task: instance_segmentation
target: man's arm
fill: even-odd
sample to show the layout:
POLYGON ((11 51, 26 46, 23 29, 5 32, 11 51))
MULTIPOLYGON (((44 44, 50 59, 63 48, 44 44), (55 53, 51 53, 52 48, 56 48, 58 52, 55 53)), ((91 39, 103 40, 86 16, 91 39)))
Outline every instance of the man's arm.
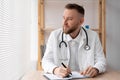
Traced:
POLYGON ((85 70, 82 72, 81 73, 81 74, 90 76, 91 77, 97 76, 97 74, 104 72, 105 72, 106 68, 106 61, 103 51, 103 49, 100 42, 98 35, 96 33, 95 40, 95 55, 94 60, 95 58, 94 62, 95 60, 95 65, 94 66, 90 66, 85 70))
POLYGON ((53 69, 56 67, 57 67, 54 63, 53 57, 54 55, 54 50, 53 52, 54 48, 53 50, 53 44, 55 41, 54 33, 52 31, 51 33, 48 40, 46 47, 45 53, 42 59, 42 68, 43 68, 45 72, 53 73, 53 69))
POLYGON ((95 48, 95 63, 94 67, 98 69, 100 74, 101 73, 102 73, 106 71, 106 60, 103 50, 101 43, 97 34, 96 35, 95 48))

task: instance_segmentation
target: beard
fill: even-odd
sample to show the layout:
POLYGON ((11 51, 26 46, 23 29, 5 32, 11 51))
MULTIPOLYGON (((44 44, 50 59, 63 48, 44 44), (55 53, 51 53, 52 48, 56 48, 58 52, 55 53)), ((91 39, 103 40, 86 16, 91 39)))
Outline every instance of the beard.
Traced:
POLYGON ((78 26, 78 24, 72 26, 71 27, 67 26, 64 25, 63 27, 63 31, 65 34, 69 34, 72 33, 77 30, 78 26))

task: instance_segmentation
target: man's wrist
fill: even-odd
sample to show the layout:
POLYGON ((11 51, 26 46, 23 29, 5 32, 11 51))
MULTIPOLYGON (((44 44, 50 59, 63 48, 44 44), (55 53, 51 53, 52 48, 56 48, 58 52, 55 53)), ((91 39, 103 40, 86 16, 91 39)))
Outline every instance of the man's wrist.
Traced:
POLYGON ((95 66, 94 68, 97 72, 98 74, 99 72, 99 71, 95 66))

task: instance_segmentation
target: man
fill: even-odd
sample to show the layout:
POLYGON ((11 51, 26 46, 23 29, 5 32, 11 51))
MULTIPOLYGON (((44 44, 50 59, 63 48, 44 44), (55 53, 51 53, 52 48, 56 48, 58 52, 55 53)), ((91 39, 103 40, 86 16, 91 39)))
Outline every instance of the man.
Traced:
POLYGON ((52 32, 48 40, 47 46, 46 49, 44 56, 42 60, 42 66, 45 72, 47 72, 52 73, 61 77, 65 77, 71 73, 71 71, 77 71, 81 73, 79 74, 86 75, 92 77, 94 77, 101 73, 105 72, 106 68, 106 62, 101 44, 98 37, 97 33, 89 29, 90 30, 86 30, 88 37, 88 45, 90 46, 90 50, 86 50, 85 48, 86 42, 86 36, 85 32, 82 28, 81 25, 83 24, 84 20, 84 9, 83 7, 76 4, 67 4, 65 7, 65 9, 63 15, 63 28, 61 29, 56 30, 52 32), (62 66, 61 63, 64 63, 67 67, 62 66), (62 40, 62 44, 61 42, 62 40))

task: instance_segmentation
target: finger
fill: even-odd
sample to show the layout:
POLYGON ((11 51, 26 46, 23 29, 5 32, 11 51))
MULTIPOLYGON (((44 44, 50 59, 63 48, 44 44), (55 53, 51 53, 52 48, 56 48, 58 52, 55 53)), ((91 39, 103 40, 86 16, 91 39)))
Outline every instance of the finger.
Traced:
POLYGON ((61 65, 61 70, 62 68, 61 72, 64 73, 64 76, 68 76, 71 72, 71 70, 67 65, 67 68, 66 68, 62 66, 61 65))
POLYGON ((94 71, 92 69, 89 71, 90 72, 86 74, 91 77, 94 75, 94 71))
POLYGON ((57 76, 64 78, 66 75, 63 73, 59 73, 59 75, 57 76))
POLYGON ((70 68, 67 68, 67 72, 66 75, 67 77, 70 73, 71 75, 71 71, 70 68))
POLYGON ((64 73, 65 72, 67 71, 66 68, 62 67, 61 66, 60 71, 64 73))
POLYGON ((91 72, 92 68, 91 66, 89 67, 88 68, 85 74, 89 74, 91 72))
POLYGON ((94 77, 96 74, 95 70, 94 72, 93 70, 90 74, 90 77, 94 77))
POLYGON ((70 74, 71 73, 71 69, 69 68, 67 68, 67 72, 70 74))
POLYGON ((67 74, 70 74, 71 73, 71 69, 69 67, 65 68, 63 66, 62 70, 63 68, 65 73, 67 72, 67 74))
POLYGON ((62 69, 63 68, 59 67, 57 68, 56 69, 56 75, 59 77, 63 77, 62 69))
POLYGON ((67 69, 67 72, 71 72, 71 70, 68 65, 67 68, 64 69, 67 69))
POLYGON ((84 75, 84 72, 86 71, 81 71, 80 74, 83 75, 84 75))
POLYGON ((62 67, 58 67, 57 69, 56 67, 55 73, 57 76, 62 77, 66 77, 68 74, 66 70, 67 69, 65 69, 62 67))
POLYGON ((62 77, 65 77, 67 72, 66 72, 64 68, 61 67, 60 69, 60 73, 58 74, 62 77))
POLYGON ((61 73, 62 77, 65 77, 69 76, 69 73, 61 73))
POLYGON ((83 75, 83 71, 79 73, 81 74, 82 75, 83 75))
POLYGON ((92 77, 93 77, 97 75, 97 73, 95 69, 94 68, 90 71, 89 76, 92 77))
POLYGON ((89 69, 91 66, 89 66, 84 72, 83 70, 83 75, 86 75, 88 73, 89 69))
POLYGON ((96 69, 94 67, 93 70, 92 77, 95 77, 98 73, 96 69))
POLYGON ((64 77, 65 76, 69 75, 70 71, 68 68, 62 68, 61 70, 61 74, 62 72, 64 77))
POLYGON ((93 72, 91 75, 91 77, 95 77, 96 76, 96 72, 93 72))

